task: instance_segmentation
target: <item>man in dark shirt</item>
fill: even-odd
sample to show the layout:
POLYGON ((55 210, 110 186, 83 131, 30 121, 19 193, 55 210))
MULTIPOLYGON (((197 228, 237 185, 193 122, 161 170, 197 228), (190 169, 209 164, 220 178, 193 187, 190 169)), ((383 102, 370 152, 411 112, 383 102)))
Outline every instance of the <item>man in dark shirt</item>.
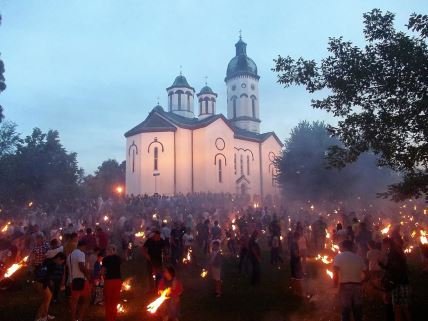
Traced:
POLYGON ((159 231, 155 231, 152 237, 149 238, 144 244, 143 249, 143 253, 147 260, 147 267, 149 282, 152 288, 157 288, 157 284, 161 276, 163 259, 163 252, 165 245, 164 240, 162 240, 159 231), (152 283, 152 278, 156 281, 152 283))

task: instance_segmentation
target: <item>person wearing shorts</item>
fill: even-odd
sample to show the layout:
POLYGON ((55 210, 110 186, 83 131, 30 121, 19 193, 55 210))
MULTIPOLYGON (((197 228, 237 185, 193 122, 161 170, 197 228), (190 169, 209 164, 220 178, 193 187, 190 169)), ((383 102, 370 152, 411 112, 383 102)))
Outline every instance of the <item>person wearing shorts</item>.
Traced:
POLYGON ((78 242, 77 248, 71 252, 67 259, 67 265, 71 287, 70 307, 71 311, 72 320, 83 320, 84 315, 89 305, 91 292, 90 279, 90 274, 86 267, 86 259, 85 257, 86 243, 83 239, 78 242), (82 301, 80 308, 78 310, 79 301, 80 297, 82 301), (78 279, 82 280, 80 286, 78 286, 78 279))

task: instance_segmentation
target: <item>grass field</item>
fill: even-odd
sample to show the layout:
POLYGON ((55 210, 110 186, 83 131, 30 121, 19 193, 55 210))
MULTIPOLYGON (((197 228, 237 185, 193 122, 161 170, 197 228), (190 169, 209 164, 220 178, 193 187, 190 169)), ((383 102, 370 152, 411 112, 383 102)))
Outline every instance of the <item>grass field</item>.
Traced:
MULTIPOLYGON (((308 263, 309 279, 306 284, 311 292, 316 294, 310 302, 301 302, 291 294, 289 287, 289 270, 287 265, 280 269, 272 268, 268 262, 268 253, 264 253, 262 268, 262 281, 260 286, 254 288, 250 286, 248 275, 241 276, 237 273, 236 264, 236 258, 227 255, 224 261, 223 286, 224 292, 222 298, 215 298, 213 294, 213 285, 209 277, 203 279, 200 275, 203 263, 198 266, 187 266, 180 269, 179 276, 183 282, 185 289, 182 299, 182 315, 181 320, 188 321, 300 321, 308 320, 327 321, 336 321, 340 320, 334 297, 334 291, 331 287, 331 281, 323 273, 324 267, 320 267, 315 263, 308 263)), ((145 313, 145 306, 154 298, 147 293, 145 263, 137 248, 134 260, 124 263, 123 269, 125 278, 132 278, 131 283, 132 287, 131 291, 123 293, 125 312, 119 316, 119 320, 130 321, 144 321, 148 320, 157 321, 156 317, 145 313)), ((16 277, 17 283, 13 289, 0 292, 0 321, 30 321, 34 319, 39 300, 25 271, 19 271, 16 277)), ((410 257, 411 265, 411 279, 413 290, 413 303, 412 308, 415 321, 428 321, 428 279, 413 262, 418 259, 410 257)), ((384 321, 382 306, 377 298, 371 300, 367 298, 365 306, 365 320, 372 321, 384 321)), ((67 304, 63 303, 51 306, 51 314, 57 316, 56 320, 65 321, 70 320, 67 304)), ((90 321, 104 320, 104 307, 91 306, 85 320, 90 321)))

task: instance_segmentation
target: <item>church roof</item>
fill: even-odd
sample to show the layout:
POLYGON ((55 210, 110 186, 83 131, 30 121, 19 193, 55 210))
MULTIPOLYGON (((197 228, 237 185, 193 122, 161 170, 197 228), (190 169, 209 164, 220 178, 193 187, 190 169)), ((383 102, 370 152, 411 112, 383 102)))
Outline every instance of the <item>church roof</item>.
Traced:
POLYGON ((194 88, 190 86, 187 80, 184 76, 180 74, 180 75, 176 77, 172 85, 166 89, 169 90, 170 88, 179 87, 183 87, 188 88, 194 90, 194 88))
POLYGON ((203 87, 197 95, 198 96, 204 94, 209 94, 217 96, 210 87, 206 85, 206 86, 203 87))
POLYGON ((156 105, 145 120, 141 123, 125 133, 125 137, 129 137, 135 135, 146 132, 171 131, 176 131, 177 127, 188 129, 196 129, 205 127, 217 120, 222 119, 231 129, 234 133, 235 138, 259 142, 263 142, 271 136, 273 136, 281 146, 284 146, 274 132, 269 132, 260 134, 242 129, 235 126, 223 114, 215 114, 200 120, 197 118, 190 118, 181 116, 171 112, 166 112, 161 106, 156 105))
POLYGON ((235 44, 236 50, 236 55, 230 61, 227 68, 225 81, 233 77, 243 75, 249 75, 258 79, 259 77, 257 73, 257 66, 253 60, 247 56, 246 51, 246 43, 240 38, 238 42, 235 44))

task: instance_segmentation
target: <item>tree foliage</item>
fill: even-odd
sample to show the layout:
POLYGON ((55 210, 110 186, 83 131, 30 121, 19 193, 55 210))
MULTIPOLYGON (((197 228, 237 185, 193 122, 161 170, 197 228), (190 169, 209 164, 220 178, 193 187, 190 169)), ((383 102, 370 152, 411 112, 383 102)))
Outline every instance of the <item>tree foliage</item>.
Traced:
MULTIPOLYGON (((0 58, 0 93, 6 89, 6 87, 4 75, 5 70, 3 61, 0 58)), ((3 109, 1 105, 0 106, 0 123, 1 123, 4 117, 3 113, 3 109)), ((2 18, 0 14, 0 26, 1 24, 2 18)))
POLYGON ((403 174, 401 182, 390 186, 383 195, 398 200, 414 197, 428 196, 428 53, 426 39, 428 35, 428 16, 411 14, 407 28, 416 33, 412 35, 394 29, 394 14, 375 9, 364 15, 364 32, 366 43, 365 47, 361 48, 342 38, 330 38, 328 44, 329 57, 322 59, 320 63, 302 58, 278 57, 275 61, 274 71, 278 73, 278 82, 287 87, 291 85, 304 85, 309 94, 319 91, 328 92, 327 98, 312 100, 312 107, 325 110, 340 118, 337 125, 328 127, 329 132, 341 140, 342 145, 335 145, 329 149, 329 163, 333 166, 340 168, 357 160, 361 154, 370 150, 379 156, 378 165, 387 166, 403 174))
POLYGON ((77 196, 79 179, 82 175, 82 171, 78 167, 76 157, 76 153, 71 153, 67 152, 60 142, 58 131, 51 130, 46 133, 37 128, 33 130, 32 134, 21 140, 16 133, 14 125, 7 125, 2 127, 7 129, 2 131, 5 137, 6 147, 0 159, 0 202, 6 205, 11 204, 23 204, 29 201, 54 204, 59 201, 72 198, 77 196))
POLYGON ((89 175, 85 177, 84 184, 85 193, 92 197, 99 197, 97 196, 109 197, 114 196, 116 192, 115 188, 118 186, 124 186, 125 182, 125 177, 126 169, 125 160, 120 165, 115 159, 108 159, 101 164, 96 171, 94 175, 89 175))
POLYGON ((339 139, 329 136, 325 123, 319 122, 306 122, 301 122, 292 130, 289 138, 285 142, 283 153, 276 161, 277 173, 277 180, 282 188, 285 198, 289 201, 310 201, 314 202, 346 200, 359 197, 366 199, 373 199, 377 193, 397 178, 391 170, 379 168, 376 164, 376 157, 371 153, 364 153, 357 162, 343 169, 331 168, 325 158, 331 146, 340 145, 339 139))

